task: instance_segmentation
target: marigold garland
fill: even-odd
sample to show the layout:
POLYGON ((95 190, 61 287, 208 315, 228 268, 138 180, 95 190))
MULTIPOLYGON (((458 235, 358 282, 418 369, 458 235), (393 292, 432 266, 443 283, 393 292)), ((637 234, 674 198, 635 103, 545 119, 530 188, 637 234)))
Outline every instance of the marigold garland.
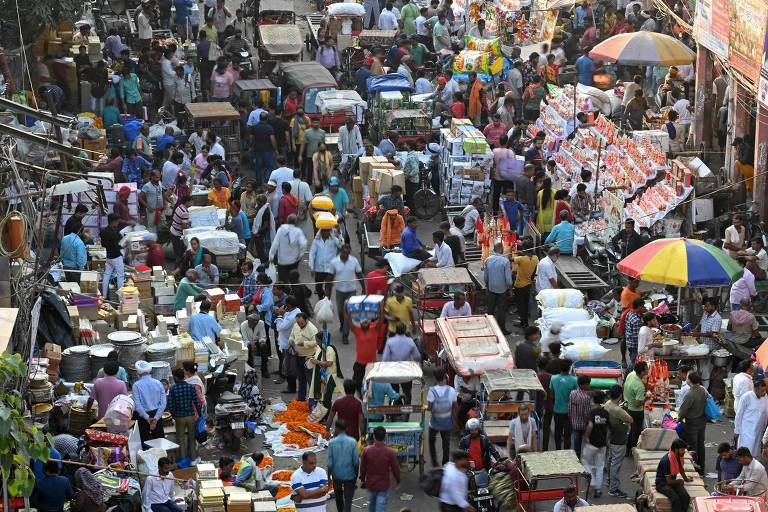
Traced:
POLYGON ((289 482, 291 478, 293 472, 289 470, 280 470, 273 472, 270 476, 270 480, 276 481, 289 482))

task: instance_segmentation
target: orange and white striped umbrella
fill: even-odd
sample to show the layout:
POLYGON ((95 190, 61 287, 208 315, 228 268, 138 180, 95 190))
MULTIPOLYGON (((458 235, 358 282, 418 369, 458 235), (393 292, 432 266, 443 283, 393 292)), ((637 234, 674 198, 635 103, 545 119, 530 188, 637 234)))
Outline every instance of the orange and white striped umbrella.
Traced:
POLYGON ((683 43, 669 35, 646 31, 633 32, 635 33, 618 34, 598 44, 590 51, 589 56, 594 59, 626 65, 645 66, 666 66, 689 64, 695 59, 695 53, 683 43))

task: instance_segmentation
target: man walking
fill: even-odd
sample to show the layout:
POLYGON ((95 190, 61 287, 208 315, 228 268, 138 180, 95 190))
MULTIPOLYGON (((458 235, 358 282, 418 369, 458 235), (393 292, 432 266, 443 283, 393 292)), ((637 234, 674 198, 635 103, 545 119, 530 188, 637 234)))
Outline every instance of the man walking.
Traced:
POLYGON ((554 401, 553 411, 554 421, 554 436, 555 446, 557 450, 564 449, 568 450, 571 446, 571 425, 568 418, 569 408, 569 399, 571 392, 578 388, 576 376, 570 375, 570 369, 572 361, 565 359, 559 362, 559 374, 553 375, 550 381, 549 395, 554 401))
POLYGON ((648 371, 648 367, 647 363, 643 361, 636 364, 631 372, 626 377, 623 390, 628 412, 632 419, 630 435, 629 436, 625 455, 628 457, 631 455, 631 449, 636 446, 640 433, 643 429, 644 417, 644 406, 646 395, 646 389, 643 380, 647 375, 648 371))
POLYGON ((603 405, 606 396, 602 390, 596 390, 593 396, 594 407, 589 413, 589 418, 583 438, 582 453, 581 459, 582 463, 592 476, 592 479, 595 484, 594 491, 594 499, 600 498, 602 492, 602 488, 608 431, 609 416, 603 405))
POLYGON ((456 390, 447 384, 447 376, 444 369, 439 368, 434 371, 436 384, 429 389, 427 396, 428 408, 431 413, 429 424, 429 437, 428 435, 430 458, 433 466, 437 466, 436 442, 437 434, 441 436, 442 452, 442 465, 447 464, 450 447, 450 437, 455 425, 458 411, 456 390))
POLYGON ((503 255, 503 245, 497 242, 494 246, 494 254, 485 261, 484 280, 485 284, 489 292, 487 313, 495 317, 500 328, 505 335, 510 334, 506 327, 506 320, 508 297, 513 284, 512 275, 509 258, 503 255))
POLYGON ((313 273, 313 277, 315 282, 315 290, 320 300, 325 297, 325 282, 333 280, 333 269, 330 263, 335 259, 344 243, 343 238, 339 235, 334 236, 331 229, 321 229, 315 237, 311 245, 308 261, 308 266, 313 273))
POLYGON ((178 440, 180 457, 183 459, 187 458, 193 462, 197 459, 195 411, 198 417, 203 415, 203 410, 194 385, 186 382, 183 368, 175 368, 173 371, 174 385, 170 387, 167 399, 167 409, 174 419, 178 440))
POLYGON ((608 413, 609 421, 608 427, 610 443, 609 452, 609 495, 614 497, 623 498, 627 498, 627 494, 619 488, 619 475, 625 454, 629 430, 629 426, 633 423, 633 419, 619 404, 622 398, 622 389, 620 385, 616 384, 609 389, 609 400, 604 409, 608 413))
POLYGON ((763 379, 754 381, 754 389, 744 394, 737 412, 734 424, 735 446, 748 448, 751 452, 758 453, 760 449, 760 444, 767 425, 768 427, 768 398, 766 398, 766 387, 763 379))
POLYGON ((106 251, 106 257, 104 273, 102 284, 102 296, 106 299, 108 298, 109 286, 112 277, 115 277, 117 282, 117 289, 123 288, 125 275, 122 250, 120 244, 122 237, 118 230, 120 222, 120 217, 114 213, 110 213, 107 218, 108 224, 100 233, 100 242, 106 251))
POLYGON ((588 423, 593 401, 590 391, 591 376, 586 375, 579 375, 577 379, 578 389, 571 391, 568 404, 568 417, 573 433, 573 446, 578 458, 581 458, 582 440, 588 423))
POLYGON ((161 417, 166 408, 166 394, 162 383, 150 376, 151 368, 148 362, 141 360, 135 363, 138 379, 132 386, 132 394, 135 406, 134 417, 138 422, 140 436, 142 443, 152 439, 164 438, 164 431, 161 417))
POLYGON ((281 282, 287 282, 290 271, 298 268, 300 259, 306 249, 307 243, 306 237, 301 229, 297 227, 297 215, 288 215, 286 223, 280 226, 275 234, 275 238, 271 245, 269 253, 269 259, 277 264, 278 278, 281 282))
POLYGON ((328 415, 327 426, 330 431, 330 425, 333 425, 334 418, 337 417, 345 423, 346 427, 345 432, 357 441, 365 432, 362 403, 355 395, 356 387, 355 382, 350 379, 344 379, 343 386, 345 396, 337 399, 333 402, 328 415))
POLYGON ((444 464, 439 496, 441 512, 475 512, 475 508, 467 501, 468 481, 469 457, 467 452, 462 450, 456 450, 452 454, 450 463, 444 464))
POLYGON ((388 493, 390 488, 390 472, 398 488, 400 484, 400 465, 394 451, 385 444, 386 432, 384 427, 378 426, 373 430, 374 444, 365 448, 362 455, 360 469, 360 478, 365 484, 368 491, 369 503, 369 511, 374 512, 386 512, 387 508, 388 493))
POLYGON ((345 244, 341 248, 338 256, 331 261, 330 266, 330 270, 334 277, 336 302, 338 315, 341 326, 342 342, 345 345, 349 343, 350 324, 345 316, 346 304, 347 300, 355 294, 357 290, 357 280, 362 281, 363 277, 362 268, 357 258, 351 255, 351 245, 345 244))
POLYGON ((358 455, 357 440, 347 435, 347 423, 339 418, 335 423, 335 435, 328 443, 328 471, 332 479, 337 510, 339 512, 351 512, 353 498, 360 460, 358 455))
POLYGON ((693 452, 694 460, 699 467, 699 473, 703 476, 705 468, 705 435, 707 420, 705 413, 705 408, 709 395, 702 385, 701 375, 697 372, 691 372, 688 376, 688 380, 690 388, 678 412, 678 422, 684 422, 683 437, 693 452))

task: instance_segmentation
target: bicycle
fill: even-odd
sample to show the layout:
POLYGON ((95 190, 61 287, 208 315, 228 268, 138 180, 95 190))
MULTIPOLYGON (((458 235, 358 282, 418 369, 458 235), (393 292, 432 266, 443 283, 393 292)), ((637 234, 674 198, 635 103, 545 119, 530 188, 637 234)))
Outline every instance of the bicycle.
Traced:
POLYGON ((436 192, 430 188, 430 172, 421 166, 420 171, 420 180, 419 189, 413 195, 413 205, 411 205, 414 213, 419 219, 428 219, 433 217, 440 211, 440 198, 436 192))

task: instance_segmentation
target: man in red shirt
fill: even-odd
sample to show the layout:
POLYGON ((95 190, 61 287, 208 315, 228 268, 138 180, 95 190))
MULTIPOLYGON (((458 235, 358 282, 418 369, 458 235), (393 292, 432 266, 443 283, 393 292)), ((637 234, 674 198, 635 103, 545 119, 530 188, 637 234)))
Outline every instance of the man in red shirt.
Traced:
POLYGON ((376 259, 375 269, 368 273, 365 284, 366 288, 366 294, 371 295, 378 294, 386 297, 387 293, 386 293, 388 284, 387 269, 388 264, 387 260, 383 258, 376 259))
POLYGON ((365 484, 369 494, 369 511, 374 512, 386 512, 388 494, 390 486, 390 472, 394 478, 396 483, 400 485, 400 465, 394 451, 385 444, 386 432, 384 427, 379 426, 373 430, 374 444, 365 448, 362 454, 360 468, 360 479, 365 484))
POLYGON ((355 337, 355 361, 353 365, 353 380, 357 390, 362 395, 362 386, 365 373, 366 365, 377 361, 377 353, 379 349, 380 341, 383 336, 381 327, 382 321, 371 322, 367 320, 362 321, 359 327, 351 323, 347 316, 347 320, 352 326, 351 330, 355 337))
POLYGON ((345 379, 343 385, 345 396, 336 400, 332 405, 328 417, 327 424, 328 432, 332 432, 332 428, 336 416, 345 422, 347 426, 346 433, 358 440, 364 433, 364 424, 362 404, 360 400, 354 396, 356 388, 355 382, 349 379, 345 379))
POLYGON ((459 449, 467 451, 472 469, 477 470, 490 469, 492 461, 498 461, 500 457, 494 446, 482 432, 480 422, 477 418, 470 418, 466 424, 466 429, 470 432, 459 441, 459 449))
POLYGON ((483 132, 489 145, 493 148, 500 147, 500 137, 507 133, 507 128, 501 121, 501 117, 498 113, 494 113, 492 117, 493 121, 484 128, 483 132))

